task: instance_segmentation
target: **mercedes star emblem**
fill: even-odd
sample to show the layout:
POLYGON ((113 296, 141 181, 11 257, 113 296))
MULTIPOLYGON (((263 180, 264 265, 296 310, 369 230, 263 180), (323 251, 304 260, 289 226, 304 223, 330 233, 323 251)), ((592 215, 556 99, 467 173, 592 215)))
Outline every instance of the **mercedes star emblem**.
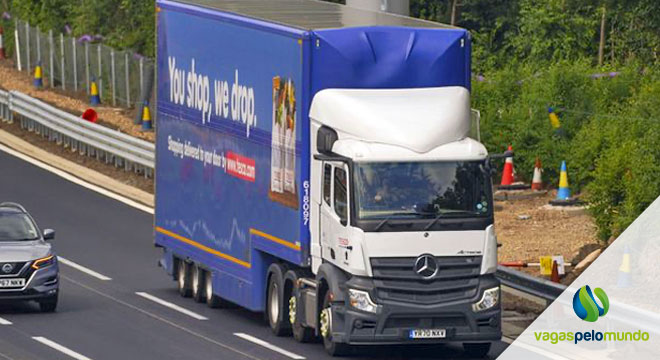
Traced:
POLYGON ((13 269, 13 265, 9 263, 5 263, 2 267, 2 271, 6 274, 10 273, 13 269))
POLYGON ((420 256, 416 261, 413 270, 424 279, 432 279, 437 273, 439 268, 436 260, 434 256, 427 254, 420 256))

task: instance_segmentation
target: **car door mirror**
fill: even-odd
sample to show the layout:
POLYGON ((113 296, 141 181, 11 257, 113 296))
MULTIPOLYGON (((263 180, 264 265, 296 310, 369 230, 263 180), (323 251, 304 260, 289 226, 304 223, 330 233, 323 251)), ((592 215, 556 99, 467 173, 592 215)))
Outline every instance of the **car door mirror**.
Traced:
POLYGON ((43 232, 43 236, 44 240, 53 240, 55 237, 55 231, 52 229, 45 229, 43 232))

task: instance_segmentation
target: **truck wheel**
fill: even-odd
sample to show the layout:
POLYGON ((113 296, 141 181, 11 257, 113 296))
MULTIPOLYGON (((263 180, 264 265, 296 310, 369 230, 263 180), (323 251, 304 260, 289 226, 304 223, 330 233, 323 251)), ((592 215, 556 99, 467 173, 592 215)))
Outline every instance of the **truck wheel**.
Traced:
POLYGON ((305 343, 310 342, 314 339, 314 334, 313 329, 303 326, 300 320, 300 316, 303 316, 297 314, 298 306, 297 307, 298 298, 294 292, 290 297, 288 302, 289 306, 289 320, 291 324, 292 329, 292 333, 295 340, 301 343, 305 343))
POLYGON ((200 303, 205 301, 206 299, 204 295, 205 284, 204 280, 205 270, 201 269, 196 265, 192 265, 192 273, 191 278, 192 282, 191 287, 192 292, 192 296, 195 301, 200 303))
POLYGON ((278 269, 272 269, 271 276, 269 277, 266 310, 266 316, 272 332, 277 336, 284 336, 290 334, 290 326, 288 312, 288 303, 284 301, 284 284, 281 270, 278 265, 274 265, 278 269))
POLYGON ((233 307, 233 304, 225 300, 214 294, 212 276, 210 272, 205 272, 204 277, 204 282, 205 286, 204 295, 206 303, 210 308, 229 308, 233 307))
POLYGON ((333 329, 332 328, 332 309, 330 299, 330 292, 328 291, 324 297, 323 305, 319 315, 319 328, 325 350, 330 356, 343 356, 348 354, 350 350, 350 346, 348 344, 335 342, 332 336, 333 329))
POLYGON ((46 312, 48 313, 53 312, 56 310, 58 302, 58 294, 54 295, 39 301, 39 305, 41 313, 42 312, 46 312))
POLYGON ((481 358, 486 357, 489 352, 491 347, 491 343, 464 343, 463 346, 466 353, 468 357, 472 357, 481 358))
POLYGON ((177 280, 178 290, 181 296, 186 297, 191 297, 190 270, 190 266, 183 260, 179 260, 178 263, 177 276, 177 280))

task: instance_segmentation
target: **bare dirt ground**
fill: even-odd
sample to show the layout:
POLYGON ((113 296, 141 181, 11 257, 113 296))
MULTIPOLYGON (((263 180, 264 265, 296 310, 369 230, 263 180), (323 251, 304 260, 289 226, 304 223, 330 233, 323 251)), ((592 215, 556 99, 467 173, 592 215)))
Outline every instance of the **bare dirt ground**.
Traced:
MULTIPOLYGON (((48 79, 44 78, 44 89, 36 89, 32 84, 32 74, 28 74, 26 71, 18 72, 10 60, 0 60, 0 88, 8 90, 16 90, 36 98, 75 115, 79 116, 87 109, 91 107, 88 100, 83 93, 64 92, 60 89, 50 88, 48 83, 48 79)), ((105 106, 97 106, 93 108, 97 111, 99 118, 99 124, 112 128, 142 139, 153 142, 155 137, 153 132, 140 132, 140 125, 133 125, 133 119, 135 114, 135 110, 116 108, 105 106)))
MULTIPOLYGON (((499 262, 512 261, 539 262, 539 256, 563 255, 565 261, 576 264, 592 251, 601 246, 596 235, 596 227, 589 213, 574 214, 562 211, 541 209, 549 201, 555 197, 555 191, 551 191, 547 194, 539 197, 495 202, 501 208, 495 212, 495 226, 498 238, 498 242, 503 245, 499 248, 499 262), (530 218, 523 220, 526 216, 530 218)), ((538 268, 530 268, 530 273, 538 272, 538 268)))

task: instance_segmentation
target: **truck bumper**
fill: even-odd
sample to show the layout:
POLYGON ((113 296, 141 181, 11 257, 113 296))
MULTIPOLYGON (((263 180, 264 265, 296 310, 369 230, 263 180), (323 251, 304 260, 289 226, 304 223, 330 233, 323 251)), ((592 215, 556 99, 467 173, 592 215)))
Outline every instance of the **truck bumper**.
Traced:
MULTIPOLYGON (((378 344, 432 344, 452 342, 485 342, 501 340, 501 298, 495 306, 486 310, 477 312, 473 311, 472 304, 480 300, 484 290, 500 286, 499 282, 492 274, 481 278, 478 290, 475 297, 458 301, 428 305, 388 301, 379 303, 374 299, 380 307, 377 314, 360 311, 342 302, 333 303, 333 339, 338 342, 357 345, 378 344), (445 329, 445 338, 423 339, 410 339, 410 332, 415 329, 445 329)), ((373 283, 371 279, 354 277, 346 283, 347 287, 366 290, 373 295, 373 283)), ((344 296, 348 300, 348 293, 344 296)))

